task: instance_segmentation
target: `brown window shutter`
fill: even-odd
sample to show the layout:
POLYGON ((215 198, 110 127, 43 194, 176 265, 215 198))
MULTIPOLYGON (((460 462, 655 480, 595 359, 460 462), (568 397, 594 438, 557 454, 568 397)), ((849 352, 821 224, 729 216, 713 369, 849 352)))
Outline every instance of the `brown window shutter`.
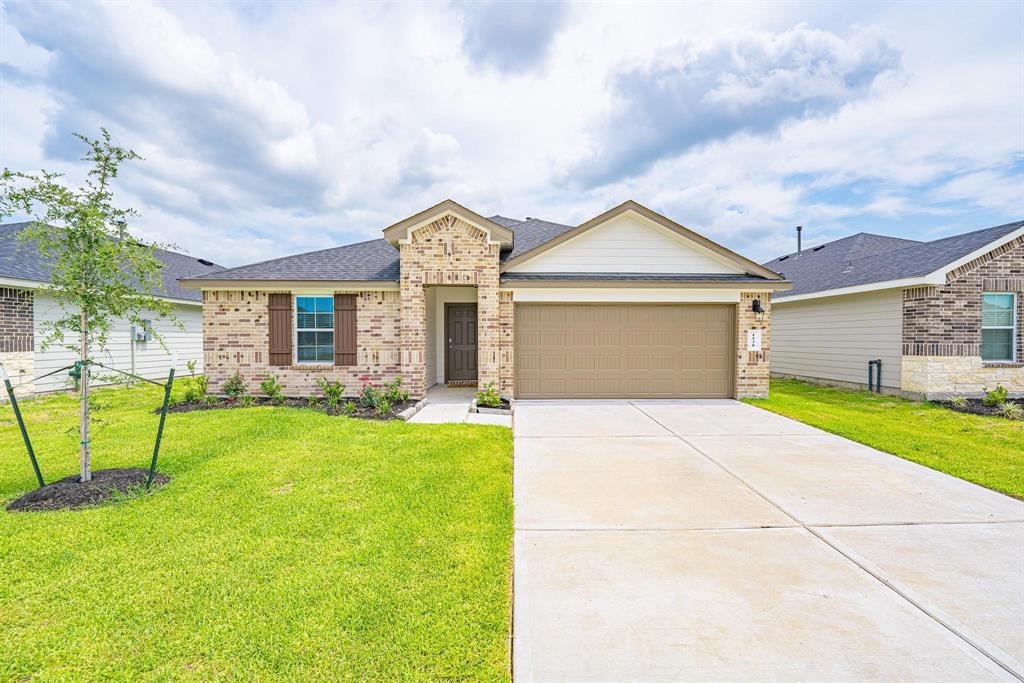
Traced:
POLYGON ((335 293, 334 298, 334 354, 336 366, 349 366, 356 365, 357 343, 356 310, 356 295, 335 293))
POLYGON ((292 366, 292 297, 290 293, 274 293, 268 295, 269 321, 269 364, 273 366, 292 366))

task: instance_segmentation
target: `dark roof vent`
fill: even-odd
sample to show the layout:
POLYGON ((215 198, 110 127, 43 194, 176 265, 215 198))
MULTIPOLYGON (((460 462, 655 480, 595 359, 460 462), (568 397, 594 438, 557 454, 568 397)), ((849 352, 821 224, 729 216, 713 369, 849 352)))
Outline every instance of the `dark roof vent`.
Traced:
POLYGON ((812 252, 816 252, 822 250, 820 249, 824 249, 826 245, 819 245, 821 246, 814 247, 812 250, 812 252))
POLYGON ((787 255, 779 258, 778 261, 783 261, 789 258, 789 256, 787 255))
POLYGON ((214 263, 208 260, 200 258, 198 258, 197 261, 205 266, 211 267, 214 266, 214 263))

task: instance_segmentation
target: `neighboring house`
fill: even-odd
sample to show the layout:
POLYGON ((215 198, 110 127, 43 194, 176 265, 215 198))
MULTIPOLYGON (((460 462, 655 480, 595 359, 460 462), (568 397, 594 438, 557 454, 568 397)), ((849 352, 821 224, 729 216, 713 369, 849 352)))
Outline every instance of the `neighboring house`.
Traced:
MULTIPOLYGON (((69 375, 61 372, 35 382, 30 380, 76 362, 78 353, 55 343, 43 350, 44 322, 61 316, 61 309, 46 287, 50 277, 49 267, 34 246, 21 244, 16 235, 29 223, 0 224, 0 361, 6 369, 19 395, 65 389, 71 386, 69 375)), ((165 291, 157 293, 172 303, 175 315, 185 329, 179 329, 169 321, 153 319, 152 330, 136 329, 126 320, 115 321, 106 345, 97 360, 106 365, 155 379, 167 376, 173 353, 178 357, 178 371, 185 371, 188 360, 196 360, 202 368, 202 303, 199 293, 179 286, 178 278, 212 273, 220 269, 219 265, 187 255, 158 249, 155 256, 163 263, 162 277, 165 291), (166 351, 153 336, 154 330, 165 340, 166 351)), ((97 383, 105 383, 103 370, 98 370, 97 383)), ((6 392, 1 390, 2 400, 7 400, 6 392)))
POLYGON ((496 385, 504 395, 522 398, 701 397, 765 396, 768 392, 771 296, 790 285, 772 272, 634 202, 627 202, 576 227, 535 219, 486 218, 449 200, 386 228, 381 239, 277 259, 182 280, 183 285, 203 290, 205 368, 214 392, 237 370, 255 392, 266 375, 277 374, 287 394, 301 396, 316 392, 319 377, 342 382, 350 395, 358 391, 363 376, 377 383, 400 377, 415 398, 435 384, 496 385))
POLYGON ((868 360, 882 360, 881 384, 884 390, 932 399, 953 396, 977 397, 1001 383, 1017 396, 1024 396, 1024 344, 1020 322, 1024 313, 1024 225, 1022 221, 927 242, 862 233, 784 256, 764 264, 793 282, 793 288, 775 297, 773 319, 773 374, 855 386, 867 386, 868 360))

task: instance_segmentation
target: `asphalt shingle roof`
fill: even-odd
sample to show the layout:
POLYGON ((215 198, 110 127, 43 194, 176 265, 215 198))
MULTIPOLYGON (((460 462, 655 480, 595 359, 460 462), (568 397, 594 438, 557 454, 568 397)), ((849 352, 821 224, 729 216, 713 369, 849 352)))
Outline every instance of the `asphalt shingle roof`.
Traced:
MULTIPOLYGON (((40 282, 50 282, 50 266, 32 245, 23 245, 17 238, 17 234, 29 226, 28 222, 0 225, 0 277, 40 282)), ((178 282, 179 278, 202 276, 224 270, 221 266, 210 262, 204 263, 195 257, 180 253, 161 249, 157 249, 154 256, 165 265, 161 272, 165 291, 153 293, 159 296, 197 301, 202 301, 201 292, 185 288, 178 282)))
POLYGON ((215 276, 219 279, 258 280, 321 280, 398 281, 399 275, 399 250, 382 238, 359 243, 288 256, 219 271, 215 276))
POLYGON ((803 294, 927 275, 975 251, 1024 226, 1024 220, 927 242, 921 242, 866 233, 861 233, 829 243, 780 257, 763 264, 766 268, 784 274, 785 278, 793 282, 793 288, 776 294, 777 299, 803 294))

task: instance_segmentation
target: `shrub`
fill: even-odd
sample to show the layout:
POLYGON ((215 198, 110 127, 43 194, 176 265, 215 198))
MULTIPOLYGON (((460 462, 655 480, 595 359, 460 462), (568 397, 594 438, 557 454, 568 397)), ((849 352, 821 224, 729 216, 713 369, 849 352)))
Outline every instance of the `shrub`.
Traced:
POLYGON ((378 415, 383 416, 390 414, 392 407, 392 402, 382 395, 378 399, 374 406, 374 408, 378 415))
POLYGON ((184 380, 185 389, 184 396, 184 401, 188 402, 201 401, 207 396, 208 388, 208 378, 203 375, 189 377, 184 380))
POLYGON ((409 400, 409 393, 401 388, 401 377, 397 377, 392 382, 383 384, 383 395, 390 403, 401 403, 409 400))
POLYGON ((358 406, 354 400, 348 400, 342 407, 343 412, 347 415, 354 415, 358 410, 358 406))
POLYGON ((202 399, 203 403, 208 405, 212 405, 217 404, 219 400, 217 396, 209 394, 206 394, 202 399))
POLYGON ((306 399, 306 403, 307 407, 312 408, 316 408, 320 402, 320 398, 314 394, 310 394, 306 399))
POLYGON ((364 407, 373 408, 380 399, 382 395, 380 390, 369 382, 369 376, 363 376, 359 378, 361 382, 360 395, 360 401, 364 407))
POLYGON ((338 381, 330 381, 320 376, 318 383, 323 393, 328 406, 333 407, 337 407, 341 402, 345 386, 338 381))
POLYGON ((248 393, 247 383, 242 378, 239 371, 236 371, 224 384, 222 388, 225 395, 227 395, 232 401, 240 398, 248 393))
POLYGON ((244 407, 250 407, 256 404, 256 398, 248 394, 240 396, 240 404, 244 407))
POLYGON ((272 374, 261 382, 260 387, 264 394, 276 405, 282 405, 284 402, 284 398, 281 385, 276 375, 272 374))
POLYGON ((1011 402, 1005 402, 999 406, 1000 414, 1004 417, 1013 420, 1024 420, 1024 408, 1019 404, 1011 402))
POLYGON ((500 394, 496 388, 494 381, 485 385, 483 389, 475 393, 475 398, 478 406, 493 408, 499 408, 502 404, 502 400, 500 394))
POLYGON ((967 400, 962 397, 953 397, 948 401, 951 406, 955 408, 962 409, 966 408, 969 405, 967 400))
POLYGON ((193 359, 186 362, 186 366, 191 376, 195 377, 196 374, 197 360, 193 359))
POLYGON ((1003 385, 998 385, 995 389, 991 390, 985 389, 985 396, 983 400, 984 405, 989 406, 996 407, 1004 405, 1007 401, 1008 395, 1008 391, 1003 385))

